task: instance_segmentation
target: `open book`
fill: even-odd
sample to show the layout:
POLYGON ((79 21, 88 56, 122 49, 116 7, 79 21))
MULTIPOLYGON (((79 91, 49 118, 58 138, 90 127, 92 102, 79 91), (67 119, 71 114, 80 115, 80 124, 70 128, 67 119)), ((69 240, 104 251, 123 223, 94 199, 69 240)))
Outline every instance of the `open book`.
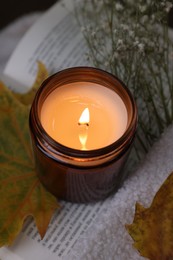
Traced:
POLYGON ((88 65, 88 61, 85 58, 85 56, 87 49, 84 39, 79 26, 77 23, 74 12, 74 1, 62 0, 64 1, 59 1, 41 16, 37 21, 28 31, 21 40, 20 42, 11 56, 3 72, 2 78, 5 83, 15 91, 20 92, 27 92, 30 85, 31 86, 36 76, 37 68, 37 61, 40 60, 45 64, 50 74, 58 71, 64 68, 83 65, 83 66, 88 65))
MULTIPOLYGON (((82 35, 73 13, 73 1, 65 1, 65 7, 62 2, 58 2, 42 15, 39 19, 29 30, 23 37, 7 63, 3 73, 2 79, 8 87, 18 92, 27 92, 35 79, 37 71, 37 61, 39 60, 44 63, 51 74, 64 68, 82 65, 88 65, 85 55, 87 49, 82 35)), ((57 210, 54 215, 46 234, 43 240, 41 240, 33 220, 29 219, 13 245, 9 248, 5 247, 0 249, 0 260, 17 260, 21 259, 28 260, 45 260, 49 259, 54 260, 62 259, 63 256, 67 255, 69 251, 80 237, 93 222, 104 207, 105 202, 99 202, 94 204, 88 205, 70 203, 61 201, 61 209, 57 210)))

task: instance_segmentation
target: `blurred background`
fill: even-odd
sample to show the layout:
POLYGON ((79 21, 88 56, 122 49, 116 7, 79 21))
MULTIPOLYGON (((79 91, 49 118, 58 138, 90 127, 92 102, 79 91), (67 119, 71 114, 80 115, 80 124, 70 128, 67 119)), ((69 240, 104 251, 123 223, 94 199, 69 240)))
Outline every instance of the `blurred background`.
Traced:
POLYGON ((19 0, 13 1, 15 0, 9 0, 7 1, 3 1, 3 4, 1 1, 0 16, 0 30, 16 19, 23 15, 28 14, 34 12, 43 11, 47 9, 54 4, 58 0, 28 0, 30 1, 19 0))
MULTIPOLYGON (((58 1, 56 0, 31 0, 27 1, 21 0, 13 1, 15 0, 10 0, 6 1, 3 1, 2 7, 0 9, 0 30, 7 25, 19 17, 33 12, 43 11, 47 9, 56 2, 58 1)), ((172 28, 173 26, 173 9, 172 9, 168 17, 169 24, 172 28)))
MULTIPOLYGON (((25 1, 21 0, 13 1, 15 0, 10 0, 8 1, 3 1, 3 7, 0 8, 0 30, 7 25, 17 18, 26 14, 33 13, 31 12, 43 11, 47 9, 54 4, 58 0, 33 0, 25 1)), ((168 17, 169 24, 172 28, 173 26, 173 9, 172 9, 168 17)))

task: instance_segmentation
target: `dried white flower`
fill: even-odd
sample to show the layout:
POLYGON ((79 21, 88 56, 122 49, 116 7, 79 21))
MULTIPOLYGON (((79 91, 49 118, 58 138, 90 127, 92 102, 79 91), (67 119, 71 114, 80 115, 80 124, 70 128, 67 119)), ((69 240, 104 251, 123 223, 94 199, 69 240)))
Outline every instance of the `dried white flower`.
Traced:
POLYGON ((120 3, 116 3, 115 5, 115 9, 118 11, 122 11, 124 9, 122 5, 120 3))
POLYGON ((142 24, 146 23, 149 19, 148 15, 143 15, 141 18, 141 22, 142 24))
POLYGON ((82 28, 90 50, 90 57, 96 66, 105 69, 119 77, 125 82, 134 94, 138 106, 139 120, 139 126, 138 130, 139 142, 146 151, 157 137, 161 134, 166 126, 173 122, 173 108, 172 95, 173 91, 172 80, 172 63, 172 56, 173 44, 170 42, 167 28, 167 14, 173 6, 173 0, 137 0, 139 1, 129 0, 124 1, 118 0, 83 0, 81 5, 80 16, 85 28, 82 28))
POLYGON ((80 29, 82 33, 86 31, 86 28, 83 26, 82 25, 80 29))
POLYGON ((173 3, 172 3, 168 1, 166 2, 165 11, 168 13, 173 6, 173 3))
POLYGON ((128 31, 129 29, 129 25, 125 24, 121 24, 120 27, 121 28, 123 29, 121 30, 128 31))
POLYGON ((143 43, 139 43, 138 46, 139 52, 142 53, 144 52, 144 47, 145 47, 143 43))
POLYGON ((118 52, 114 52, 112 56, 112 60, 119 58, 119 53, 118 52))
POLYGON ((96 32, 94 31, 91 32, 91 37, 95 38, 94 37, 96 36, 96 32))
POLYGON ((139 41, 137 40, 135 40, 133 44, 134 46, 135 47, 139 45, 139 41))
POLYGON ((129 34, 130 37, 134 37, 135 32, 133 30, 129 30, 128 34, 129 34))
POLYGON ((107 67, 109 66, 109 62, 107 61, 105 61, 104 66, 107 67))
POLYGON ((123 40, 122 39, 118 39, 117 41, 117 45, 120 46, 124 45, 123 44, 123 40))
POLYGON ((146 5, 139 5, 139 9, 141 13, 142 11, 142 13, 146 11, 147 7, 146 5))

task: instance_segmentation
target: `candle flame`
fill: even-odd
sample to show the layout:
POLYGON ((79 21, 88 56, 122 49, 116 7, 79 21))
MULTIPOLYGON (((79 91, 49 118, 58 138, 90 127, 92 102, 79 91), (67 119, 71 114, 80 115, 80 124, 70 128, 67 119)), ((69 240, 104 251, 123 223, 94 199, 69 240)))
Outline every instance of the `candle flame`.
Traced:
POLYGON ((80 149, 84 150, 87 150, 86 145, 87 140, 88 136, 88 129, 90 118, 89 109, 87 108, 85 108, 82 113, 79 119, 78 124, 79 125, 81 126, 79 136, 79 140, 81 144, 82 148, 80 149))
POLYGON ((87 108, 85 108, 82 113, 79 119, 78 125, 79 124, 80 125, 84 125, 89 126, 90 116, 89 109, 87 108))

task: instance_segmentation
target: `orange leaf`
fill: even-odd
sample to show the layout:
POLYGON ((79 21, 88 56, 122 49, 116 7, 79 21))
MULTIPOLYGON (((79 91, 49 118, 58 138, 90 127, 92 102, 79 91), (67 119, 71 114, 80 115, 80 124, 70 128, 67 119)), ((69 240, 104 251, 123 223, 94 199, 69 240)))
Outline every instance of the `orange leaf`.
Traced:
POLYGON ((6 88, 1 82, 0 85, 0 199, 0 246, 8 245, 12 243, 20 231, 27 216, 33 216, 39 232, 42 238, 46 231, 53 213, 58 206, 59 208, 56 198, 44 189, 36 175, 30 143, 29 130, 28 124, 29 108, 20 103, 14 96, 11 91, 6 88))
POLYGON ((150 259, 151 260, 164 260, 173 259, 173 171, 165 181, 159 190, 156 194, 150 207, 149 208, 145 208, 137 203, 136 206, 136 210, 133 222, 131 225, 126 225, 127 230, 135 242, 134 247, 139 251, 141 255, 150 259))

